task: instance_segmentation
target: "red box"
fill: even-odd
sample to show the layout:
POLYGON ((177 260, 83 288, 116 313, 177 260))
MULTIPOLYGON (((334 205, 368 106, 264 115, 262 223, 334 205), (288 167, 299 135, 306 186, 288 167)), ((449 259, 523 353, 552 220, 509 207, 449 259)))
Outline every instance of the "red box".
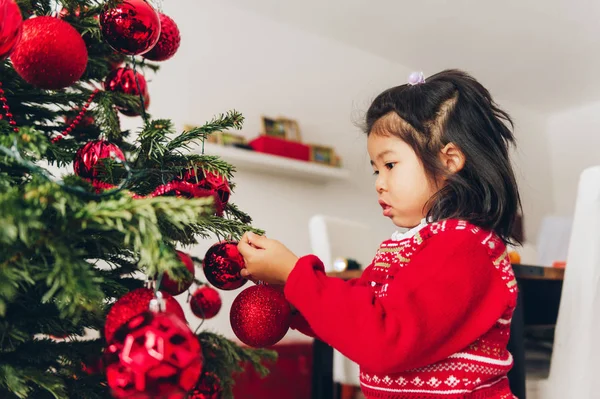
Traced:
POLYGON ((275 137, 262 135, 249 142, 249 144, 255 151, 280 156, 305 161, 309 161, 310 157, 310 146, 297 142, 290 141, 275 137))
POLYGON ((244 372, 235 376, 236 381, 233 389, 234 399, 311 399, 313 360, 312 342, 291 342, 276 345, 269 348, 278 352, 278 360, 275 364, 265 363, 270 372, 266 378, 260 378, 251 366, 246 365, 244 372))

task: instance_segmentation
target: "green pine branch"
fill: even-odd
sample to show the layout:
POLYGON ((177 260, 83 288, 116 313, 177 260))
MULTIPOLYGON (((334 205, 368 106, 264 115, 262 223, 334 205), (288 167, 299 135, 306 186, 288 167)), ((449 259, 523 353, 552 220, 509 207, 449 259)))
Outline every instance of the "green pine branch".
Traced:
MULTIPOLYGON (((93 117, 93 126, 79 126, 56 143, 50 142, 67 128, 67 118, 76 117, 94 90, 102 87, 113 65, 121 61, 141 72, 158 71, 158 64, 149 63, 142 57, 126 58, 116 52, 104 41, 97 18, 107 2, 103 0, 17 0, 25 19, 33 15, 50 15, 66 7, 68 14, 60 16, 81 34, 88 51, 88 65, 80 81, 63 90, 43 90, 30 85, 17 74, 9 61, 0 62, 2 87, 19 130, 15 132, 5 119, 0 120, 0 293, 0 398, 105 398, 109 396, 105 376, 84 374, 82 364, 90 353, 99 354, 105 344, 104 340, 79 341, 87 330, 102 330, 111 301, 145 284, 139 274, 155 277, 167 273, 173 280, 190 276, 174 252, 177 245, 197 243, 199 239, 239 239, 245 231, 263 232, 251 226, 251 218, 232 203, 227 204, 224 217, 215 217, 213 198, 186 199, 169 196, 141 199, 160 186, 183 177, 185 171, 192 169, 215 173, 227 178, 233 191, 234 167, 215 156, 199 153, 197 148, 211 133, 241 128, 243 117, 236 110, 220 115, 200 127, 178 134, 169 120, 147 120, 136 139, 129 139, 130 132, 121 129, 118 108, 141 109, 140 97, 99 90, 84 117, 93 117), (124 151, 127 161, 99 161, 97 179, 118 186, 98 193, 92 183, 74 175, 54 176, 40 166, 45 162, 68 167, 83 144, 99 138, 110 140, 124 151), (40 338, 40 334, 69 337, 63 342, 40 338)), ((260 359, 274 359, 274 352, 243 348, 216 334, 202 332, 199 338, 203 345, 207 370, 215 371, 223 383, 226 397, 230 397, 234 372, 241 372, 241 364, 250 364, 264 375, 267 365, 260 359)))
POLYGON ((236 374, 244 371, 244 367, 249 365, 255 369, 259 376, 263 377, 268 374, 268 366, 272 366, 277 361, 277 353, 271 350, 243 347, 227 339, 221 335, 209 332, 201 332, 198 337, 202 348, 205 365, 203 371, 214 373, 220 381, 223 389, 223 399, 232 399, 236 374))
POLYGON ((179 150, 184 149, 189 150, 191 149, 190 144, 194 142, 205 140, 210 133, 231 129, 241 129, 244 119, 240 113, 234 110, 232 110, 225 114, 219 115, 209 122, 200 127, 192 129, 181 134, 172 140, 168 145, 168 150, 179 150))

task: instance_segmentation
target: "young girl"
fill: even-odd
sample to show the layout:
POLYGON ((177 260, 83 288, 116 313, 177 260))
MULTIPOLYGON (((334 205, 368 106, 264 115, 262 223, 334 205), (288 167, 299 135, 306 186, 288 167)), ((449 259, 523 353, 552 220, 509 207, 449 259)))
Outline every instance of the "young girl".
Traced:
POLYGON ((512 124, 508 114, 498 108, 485 88, 467 73, 449 69, 424 80, 422 74, 412 74, 408 84, 386 90, 377 97, 369 108, 366 119, 367 146, 376 179, 375 186, 383 213, 397 226, 411 228, 407 233, 396 233, 382 244, 361 278, 347 282, 325 275, 322 262, 313 255, 298 258, 279 242, 248 232, 238 244, 246 262, 245 277, 284 286, 285 296, 298 313, 293 327, 324 341, 361 366, 361 388, 367 398, 396 399, 513 399, 506 376, 514 361, 507 349, 511 320, 517 298, 517 286, 504 244, 509 243, 512 224, 520 203, 516 182, 509 160, 508 148, 515 138, 505 122, 512 124))

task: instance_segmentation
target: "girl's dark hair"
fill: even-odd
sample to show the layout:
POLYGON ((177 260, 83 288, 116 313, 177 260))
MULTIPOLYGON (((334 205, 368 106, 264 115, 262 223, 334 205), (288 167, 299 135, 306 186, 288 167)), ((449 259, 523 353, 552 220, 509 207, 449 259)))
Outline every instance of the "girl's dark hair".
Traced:
POLYGON ((446 184, 429 200, 427 217, 435 221, 451 218, 466 220, 482 228, 492 230, 508 244, 514 241, 511 236, 512 228, 521 205, 516 181, 509 158, 509 146, 515 142, 512 131, 513 125, 510 116, 496 105, 487 89, 467 73, 457 70, 447 70, 427 78, 425 83, 414 85, 403 85, 386 90, 375 99, 369 108, 366 118, 366 134, 392 134, 407 142, 420 158, 427 173, 433 179, 446 177, 446 184), (444 169, 439 157, 441 148, 451 142, 460 149, 466 158, 464 166, 458 173, 450 174, 444 169))

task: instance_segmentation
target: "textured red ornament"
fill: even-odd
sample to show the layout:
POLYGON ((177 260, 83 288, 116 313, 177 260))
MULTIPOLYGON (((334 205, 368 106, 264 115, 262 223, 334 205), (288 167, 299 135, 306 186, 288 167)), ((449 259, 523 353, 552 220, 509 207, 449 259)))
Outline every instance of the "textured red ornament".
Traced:
POLYGON ((143 55, 144 58, 155 61, 164 61, 172 57, 177 51, 180 45, 180 32, 175 22, 167 15, 159 13, 161 28, 160 36, 158 41, 152 49, 143 55))
MULTIPOLYGON (((231 192, 228 181, 223 177, 212 172, 204 172, 200 169, 188 169, 183 176, 183 180, 192 184, 195 184, 204 189, 208 190, 212 190, 218 194, 223 209, 227 205, 231 192)), ((219 212, 217 208, 217 214, 221 215, 223 211, 219 212)))
POLYGON ((252 347, 260 348, 273 345, 282 339, 288 331, 291 320, 291 308, 284 295, 281 291, 266 285, 256 285, 246 289, 237 296, 230 309, 230 321, 233 331, 240 341, 252 347))
POLYGON ((176 251, 179 257, 179 258, 191 275, 189 279, 180 281, 173 280, 169 277, 167 273, 163 274, 159 289, 168 293, 175 296, 181 294, 189 288, 193 282, 193 278, 195 274, 194 265, 192 258, 187 254, 180 251, 176 251))
POLYGON ((204 273, 208 281, 214 286, 222 290, 234 290, 244 285, 248 281, 241 276, 240 271, 245 267, 244 260, 237 248, 237 242, 225 242, 217 243, 210 247, 205 256, 203 263, 203 267, 204 273))
POLYGON ((170 313, 155 313, 148 311, 133 317, 115 333, 114 339, 105 352, 106 375, 108 383, 115 398, 156 399, 185 399, 189 391, 193 389, 201 373, 203 361, 201 348, 197 338, 182 320, 170 313))
POLYGON ((213 196, 217 207, 221 206, 216 202, 221 202, 214 191, 210 191, 199 187, 199 186, 186 182, 175 180, 158 187, 149 195, 150 197, 163 196, 171 194, 179 197, 190 198, 203 198, 213 196))
POLYGON ((12 52, 11 59, 14 67, 17 72, 24 80, 33 85, 45 89, 60 89, 70 86, 81 78, 87 66, 88 56, 86 46, 80 34, 68 23, 58 18, 47 16, 42 16, 26 20, 23 24, 23 31, 21 40, 12 52))
POLYGON ((129 55, 140 55, 150 50, 157 42, 159 38, 161 28, 158 14, 148 1, 144 0, 123 0, 116 3, 114 7, 109 7, 109 2, 100 16, 100 23, 103 36, 109 45, 119 52, 129 55))
POLYGON ((104 140, 96 140, 86 144, 77 151, 74 161, 74 173, 83 178, 93 179, 97 178, 99 172, 96 167, 102 159, 108 159, 106 158, 126 160, 122 152, 116 145, 104 140))
POLYGON ((213 373, 209 372, 203 372, 196 386, 189 394, 188 399, 221 399, 222 395, 222 387, 220 379, 213 373))
POLYGON ((217 315, 221 308, 222 302, 220 295, 215 289, 209 286, 202 286, 196 290, 192 296, 190 303, 191 310, 197 317, 205 319, 210 319, 217 315))
MULTIPOLYGON (((144 108, 147 109, 150 103, 150 99, 146 81, 143 75, 126 66, 125 68, 118 68, 112 71, 107 77, 104 83, 105 90, 110 91, 117 92, 125 94, 138 96, 142 95, 144 99, 144 108)), ((125 115, 130 116, 137 116, 141 114, 141 109, 131 109, 123 107, 117 107, 118 110, 125 115)))
MULTIPOLYGON (((116 331, 124 324, 132 318, 148 310, 150 302, 154 298, 154 294, 153 290, 146 288, 139 288, 128 293, 123 296, 113 304, 106 318, 104 331, 106 340, 110 344, 116 331)), ((165 312, 172 313, 185 322, 185 316, 183 310, 177 301, 169 293, 163 293, 163 297, 165 301, 165 312)))
POLYGON ((0 0, 0 60, 2 60, 9 56, 21 38, 22 32, 22 16, 19 7, 14 0, 0 0))

